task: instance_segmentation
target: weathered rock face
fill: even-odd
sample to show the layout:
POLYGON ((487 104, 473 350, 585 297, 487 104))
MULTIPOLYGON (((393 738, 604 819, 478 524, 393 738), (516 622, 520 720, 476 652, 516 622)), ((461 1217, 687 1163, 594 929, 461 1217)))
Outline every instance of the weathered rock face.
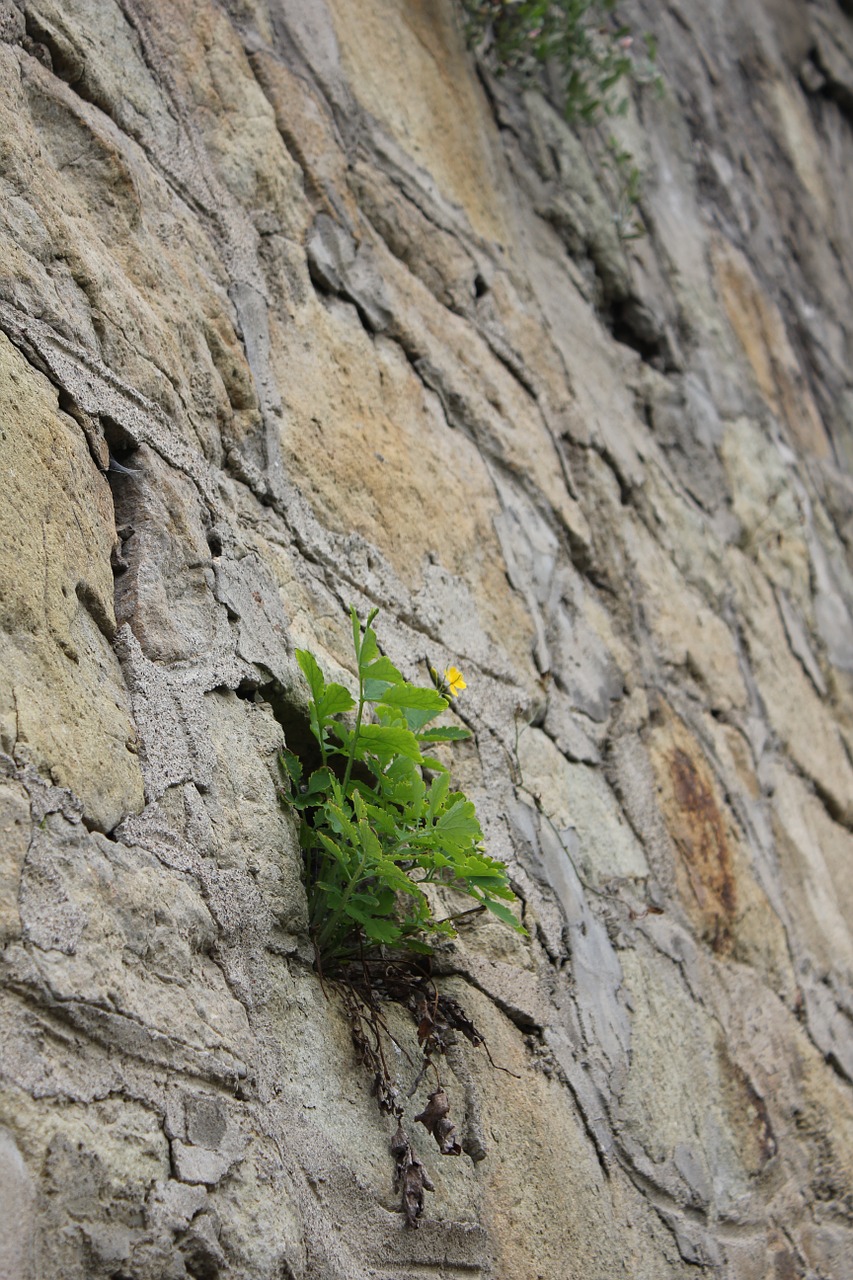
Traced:
MULTIPOLYGON (((613 216, 620 195, 544 98, 477 72, 450 0, 3 0, 0 4, 0 749, 0 1073, 0 1274, 15 1280, 341 1280, 492 1276, 505 1280, 853 1277, 853 25, 848 4, 772 0, 636 6, 636 26, 656 32, 666 95, 641 92, 619 130, 642 166, 645 239, 622 243, 613 216), (408 675, 456 661, 469 681, 461 710, 477 738, 457 755, 458 776, 478 803, 491 853, 507 860, 530 937, 481 923, 441 960, 441 982, 483 1029, 500 1072, 467 1044, 453 1054, 445 1082, 460 1129, 487 1160, 439 1158, 427 1134, 412 1136, 435 1184, 420 1231, 406 1230, 391 1183, 390 1126, 377 1114, 340 1010, 313 975, 294 826, 277 801, 277 753, 306 705, 293 647, 305 645, 346 679, 349 604, 380 605, 379 640, 408 675)), ((390 1010, 399 1044, 414 1051, 414 1028, 390 1010)), ((401 1087, 415 1075, 398 1055, 401 1087)))

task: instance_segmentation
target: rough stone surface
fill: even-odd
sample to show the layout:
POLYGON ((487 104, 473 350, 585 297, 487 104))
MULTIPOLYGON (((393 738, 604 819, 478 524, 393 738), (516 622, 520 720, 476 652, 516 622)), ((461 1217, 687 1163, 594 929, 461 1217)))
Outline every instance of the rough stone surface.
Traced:
MULTIPOLYGON (((853 1279, 853 8, 835 0, 722 0, 714 5, 625 3, 624 16, 657 39, 664 96, 639 87, 614 129, 641 169, 643 239, 627 241, 601 138, 569 129, 548 97, 476 65, 452 0, 0 0, 0 1275, 11 1280, 486 1280, 853 1279), (436 962, 436 979, 485 1033, 491 1057, 463 1042, 448 1054, 443 1081, 467 1156, 445 1160, 411 1118, 425 1105, 424 1081, 407 1104, 413 1143, 434 1184, 419 1231, 406 1229, 392 1185, 391 1135, 353 1053, 346 1017, 313 971, 296 830, 277 798, 277 752, 304 735, 306 696, 293 648, 309 645, 337 679, 350 680, 348 604, 379 606, 382 649, 411 676, 456 662, 469 682, 459 710, 476 737, 455 755, 455 774, 478 804, 489 850, 508 863, 529 936, 478 920, 436 962)), ((413 1085, 417 1034, 405 1009, 388 1007, 400 1089, 413 1085)))

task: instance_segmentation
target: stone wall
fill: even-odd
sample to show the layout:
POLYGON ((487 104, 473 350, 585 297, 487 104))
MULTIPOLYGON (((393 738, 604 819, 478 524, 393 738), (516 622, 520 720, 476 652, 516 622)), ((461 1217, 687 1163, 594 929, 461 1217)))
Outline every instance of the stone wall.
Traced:
MULTIPOLYGON (((853 21, 837 0, 722 0, 625 6, 637 29, 656 32, 666 93, 639 90, 618 132, 641 166, 644 239, 620 238, 614 181, 545 99, 477 68, 450 0, 3 0, 0 4, 0 748, 0 1073, 0 1274, 13 1280, 335 1280, 496 1277, 506 1280, 853 1277, 853 142, 853 21), (477 736, 456 754, 456 774, 478 804, 490 853, 508 861, 530 938, 481 921, 439 960, 439 980, 485 1031, 493 1060, 463 1043, 445 1079, 460 1126, 488 1159, 440 1158, 428 1135, 412 1136, 435 1184, 419 1231, 402 1224, 385 1121, 377 1112, 340 1008, 313 974, 294 826, 277 801, 277 753, 306 707, 293 647, 307 646, 347 681, 349 604, 380 607, 379 641, 410 677, 457 662, 469 684, 458 711, 477 736)), ((389 1010, 400 1045, 415 1048, 406 1013, 389 1010)))

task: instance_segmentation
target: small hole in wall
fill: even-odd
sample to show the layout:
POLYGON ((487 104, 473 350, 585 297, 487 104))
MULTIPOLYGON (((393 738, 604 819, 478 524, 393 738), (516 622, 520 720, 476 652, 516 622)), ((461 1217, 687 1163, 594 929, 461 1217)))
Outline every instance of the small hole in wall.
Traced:
POLYGON ((217 532, 210 530, 206 536, 207 544, 213 557, 221 557, 223 550, 221 538, 217 532))
POLYGON ((302 761, 305 777, 322 764, 318 743, 311 732, 309 719, 303 710, 293 705, 288 699, 282 687, 276 679, 259 671, 258 676, 246 676, 232 692, 239 698, 253 704, 266 703, 284 733, 284 745, 302 761))
MULTIPOLYGON (((307 779, 310 774, 321 766, 322 760, 318 744, 311 731, 309 719, 302 709, 288 702, 278 683, 274 681, 261 687, 260 697, 270 705, 276 719, 282 728, 287 749, 299 758, 302 764, 303 778, 307 779)), ((345 772, 345 762, 342 756, 332 755, 327 762, 332 771, 342 780, 345 772)), ((363 764, 357 762, 352 773, 353 778, 369 783, 372 776, 363 764)))
MULTIPOLYGON (((291 702, 275 677, 260 675, 245 677, 237 687, 231 690, 237 697, 252 704, 266 703, 284 734, 284 746, 300 760, 304 779, 321 766, 322 760, 318 744, 311 731, 310 722, 304 710, 291 702)), ((332 755, 328 762, 331 769, 341 780, 344 776, 345 766, 344 757, 332 755)), ((356 763, 352 776, 365 782, 370 782, 370 774, 362 764, 356 763)))
MULTIPOLYGON (((274 714, 283 731, 287 749, 295 754, 302 763, 304 779, 308 777, 313 770, 319 768, 322 762, 319 747, 311 731, 309 720, 300 710, 285 702, 283 697, 275 700, 270 699, 274 714)), ((264 696, 269 697, 268 691, 264 690, 264 696)))
POLYGON ((478 273, 474 279, 474 296, 479 299, 489 291, 488 285, 483 276, 478 273))
POLYGON ((126 464, 139 447, 137 441, 117 422, 106 414, 100 414, 100 422, 112 458, 121 464, 126 464))

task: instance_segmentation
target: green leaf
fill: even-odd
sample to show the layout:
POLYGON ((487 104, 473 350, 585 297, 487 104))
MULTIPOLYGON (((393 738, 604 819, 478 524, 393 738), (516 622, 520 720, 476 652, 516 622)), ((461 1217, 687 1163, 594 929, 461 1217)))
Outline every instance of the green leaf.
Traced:
POLYGON ((346 852, 340 845, 324 832, 317 830, 316 835, 326 852, 348 872, 350 867, 351 859, 346 852))
POLYGON ((332 682, 326 686, 321 696, 317 701, 318 715, 323 722, 335 715, 355 709, 356 704, 348 690, 342 685, 332 682))
POLYGON ((506 880, 504 865, 484 855, 480 856, 474 851, 465 856, 457 858, 454 864, 458 874, 467 878, 473 878, 478 876, 489 877, 499 876, 502 883, 506 880))
POLYGON ((399 867, 389 858, 381 861, 374 869, 375 873, 391 888, 396 892, 402 893, 413 899, 425 901, 422 891, 403 869, 399 867))
POLYGON ((482 840, 482 833, 473 803, 460 798, 435 822, 435 832, 439 833, 444 844, 458 850, 482 840))
POLYGON ((526 936, 528 931, 524 927, 512 911, 501 903, 496 902, 485 896, 483 903, 496 917, 519 933, 526 936))
POLYGON ((302 766, 297 756, 287 748, 283 748, 279 755, 279 761, 286 774, 292 783, 297 787, 300 785, 302 776, 302 766))
POLYGON ((362 626, 355 607, 351 604, 350 612, 353 634, 354 648, 359 667, 359 674, 363 675, 364 670, 379 654, 375 633, 372 629, 372 624, 380 609, 376 608, 371 610, 362 626))
POLYGON ((354 648, 357 660, 359 658, 361 646, 361 623, 354 605, 350 604, 350 614, 354 648))
POLYGON ((374 917, 363 922, 366 935, 372 940, 386 944, 392 944, 398 941, 402 934, 402 930, 390 920, 374 917))
POLYGON ((371 864, 374 864, 381 856, 381 849, 377 835, 370 827, 366 820, 361 819, 358 824, 359 837, 361 848, 371 864))
POLYGON ((422 955, 433 955, 434 949, 424 942, 406 936, 405 943, 405 949, 422 955))
POLYGON ((386 916, 390 914, 396 902, 396 894, 390 887, 386 886, 380 889, 377 906, 377 914, 381 916, 386 916))
POLYGON ((363 690, 363 695, 365 703, 376 703, 380 702, 386 690, 390 687, 389 682, 383 680, 369 679, 364 681, 363 690))
POLYGON ((448 702, 435 689, 415 686, 407 682, 403 682, 388 689, 382 700, 387 705, 405 708, 413 708, 430 710, 437 714, 446 709, 448 702))
POLYGON ((503 876, 499 875, 486 876, 472 875, 462 872, 456 872, 470 885, 501 898, 512 900, 515 896, 512 891, 507 887, 503 876))
POLYGON ((470 730, 453 726, 438 726, 417 733, 418 741, 426 743, 437 742, 465 741, 471 738, 472 734, 470 730))
POLYGON ((317 798, 321 795, 331 791, 333 782, 333 775, 328 767, 324 766, 312 772, 309 778, 303 798, 306 801, 313 799, 314 803, 317 803, 317 798))
MULTIPOLYGON (((328 729, 337 738, 341 745, 339 748, 331 746, 329 748, 337 753, 345 755, 349 755, 354 737, 354 730, 343 722, 333 721, 328 724, 328 729)), ((362 753, 356 753, 356 759, 362 759, 362 753)))
POLYGON ((377 659, 368 665, 365 669, 366 678, 386 681, 391 684, 403 683, 403 676, 386 655, 380 655, 377 659))
POLYGON ((428 756, 423 756, 421 760, 421 766, 435 773, 442 773, 447 772, 447 768, 445 764, 437 758, 428 756))
POLYGON ((351 800, 353 810, 357 819, 362 820, 365 816, 365 801, 363 795, 357 790, 352 793, 351 800))
POLYGON ((394 837, 397 829, 394 815, 384 806, 367 803, 366 808, 366 816, 376 830, 387 837, 394 837))
POLYGON ((398 755, 389 766, 382 779, 382 785, 396 794, 397 790, 401 788, 407 793, 411 793, 413 789, 420 791, 424 789, 423 777, 417 762, 407 756, 398 755))
POLYGON ((334 908, 338 907, 342 901, 343 895, 339 887, 323 880, 318 879, 315 883, 317 888, 322 890, 327 897, 329 905, 334 908))
POLYGON ((375 633, 369 625, 365 630, 359 655, 359 672, 363 679, 365 673, 368 668, 379 656, 379 649, 375 633))
POLYGON ((394 726, 382 725, 363 725, 359 729, 358 742, 359 748, 371 752, 384 762, 390 762, 394 755, 404 755, 420 764, 421 755, 416 738, 411 731, 394 726))
POLYGON ((427 820, 431 825, 435 820, 436 814, 446 798, 449 790, 450 778, 447 772, 436 775, 431 785, 428 796, 427 820))
POLYGON ((345 835, 352 845, 357 843, 356 827, 344 810, 328 801, 320 812, 333 833, 345 835))
POLYGON ((318 702, 322 696, 325 685, 323 674, 313 654, 306 650, 297 649, 295 653, 296 659, 308 682, 314 702, 318 702))
POLYGON ((434 719, 439 712, 434 710, 410 708, 402 708, 407 727, 413 732, 417 734, 430 721, 434 719))
POLYGON ((381 716, 385 707, 392 707, 402 711, 407 726, 412 732, 417 732, 446 708, 447 702, 436 690, 417 686, 402 681, 385 690, 380 699, 382 706, 376 710, 381 716))
POLYGON ((432 844, 434 837, 430 835, 424 842, 429 852, 419 855, 417 860, 420 867, 429 872, 433 870, 441 870, 454 866, 453 862, 445 854, 438 850, 432 848, 432 844))
POLYGON ((383 655, 369 665, 363 672, 364 684, 364 696, 366 701, 375 702, 382 700, 383 696, 389 688, 403 682, 403 678, 401 674, 391 661, 383 655))
MULTIPOLYGON (((365 910, 371 915, 378 913, 378 900, 376 896, 367 889, 361 889, 360 891, 352 892, 349 901, 353 903, 361 909, 365 910)), ((358 881, 359 884, 370 884, 369 880, 365 881, 358 881)))

